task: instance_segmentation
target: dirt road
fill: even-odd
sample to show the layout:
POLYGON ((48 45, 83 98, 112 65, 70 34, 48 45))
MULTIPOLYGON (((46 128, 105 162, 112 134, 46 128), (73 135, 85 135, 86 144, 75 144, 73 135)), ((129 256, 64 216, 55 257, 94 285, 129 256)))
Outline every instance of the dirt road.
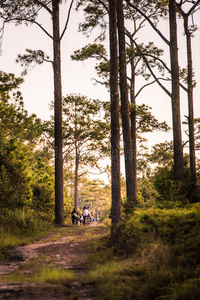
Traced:
POLYGON ((71 300, 80 299, 84 300, 100 299, 94 285, 85 285, 81 280, 81 276, 87 276, 87 272, 89 268, 89 260, 90 250, 88 246, 88 241, 93 237, 97 237, 108 232, 107 227, 97 226, 82 227, 78 226, 72 227, 68 227, 62 228, 62 235, 59 239, 55 240, 55 233, 52 233, 48 236, 40 240, 33 244, 18 247, 7 252, 5 261, 0 266, 0 299, 18 299, 22 300, 37 299, 42 300, 61 299, 67 299, 71 300), (55 268, 61 270, 71 270, 75 275, 74 280, 64 280, 60 283, 50 283, 32 282, 29 279, 42 267, 50 269, 55 268), (15 276, 12 274, 17 274, 15 281, 15 276), (9 281, 11 277, 13 281, 9 281), (18 281, 20 277, 22 280, 18 281))

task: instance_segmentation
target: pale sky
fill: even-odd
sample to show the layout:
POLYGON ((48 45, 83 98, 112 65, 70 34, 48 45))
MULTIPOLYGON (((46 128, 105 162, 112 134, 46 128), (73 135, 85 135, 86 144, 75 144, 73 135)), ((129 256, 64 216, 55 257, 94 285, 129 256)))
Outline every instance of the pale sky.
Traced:
MULTIPOLYGON (((62 41, 62 79, 63 95, 74 93, 80 94, 91 98, 109 101, 110 97, 106 89, 100 85, 94 85, 92 78, 98 78, 94 69, 95 61, 91 59, 85 62, 79 62, 71 61, 70 56, 74 51, 94 41, 95 35, 88 38, 77 32, 78 25, 83 15, 73 10, 69 24, 69 27, 62 41)), ((5 72, 13 73, 17 76, 21 76, 22 68, 15 62, 18 54, 24 54, 26 48, 37 50, 39 49, 44 50, 46 54, 52 57, 52 42, 50 38, 35 25, 27 26, 10 24, 5 27, 2 49, 2 53, 0 57, 0 69, 5 72)), ((20 89, 24 98, 25 108, 28 110, 29 114, 34 113, 43 120, 49 119, 49 115, 53 113, 48 110, 48 105, 53 98, 53 75, 51 63, 46 63, 37 66, 24 77, 24 81, 20 89)), ((153 108, 152 113, 160 121, 166 121, 171 127, 171 102, 169 97, 158 86, 154 85, 143 91, 139 99, 137 104, 145 103, 153 108)), ((194 107, 195 117, 200 117, 200 103, 199 99, 200 91, 200 61, 199 57, 200 49, 200 28, 193 34, 196 36, 192 39, 193 53, 193 61, 197 84, 197 86, 194 90, 194 107)), ((166 49, 164 61, 167 62, 169 67, 169 50, 150 28, 145 27, 138 37, 138 42, 146 42, 154 40, 155 44, 162 48, 166 49)), ((183 34, 183 29, 181 21, 178 26, 179 46, 179 60, 181 67, 186 67, 186 61, 185 38, 183 34)), ((155 133, 148 135, 150 145, 167 140, 172 140, 172 132, 169 134, 159 133, 155 133)), ((181 92, 181 117, 184 121, 184 115, 188 115, 187 108, 187 97, 185 92, 181 92)), ((48 14, 42 13, 40 20, 51 32, 51 24, 48 14)), ((159 29, 168 37, 168 22, 164 23, 158 25, 159 29)), ((61 15, 61 21, 63 24, 67 10, 63 3, 63 12, 61 15)), ((195 18, 200 27, 200 11, 195 18)), ((105 44, 108 46, 108 39, 105 44)))

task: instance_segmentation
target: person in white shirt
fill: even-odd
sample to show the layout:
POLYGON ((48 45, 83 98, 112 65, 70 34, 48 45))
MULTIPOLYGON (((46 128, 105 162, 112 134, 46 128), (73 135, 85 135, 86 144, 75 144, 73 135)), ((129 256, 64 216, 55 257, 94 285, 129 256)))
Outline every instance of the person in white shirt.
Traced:
POLYGON ((80 217, 80 224, 83 224, 83 221, 84 219, 82 214, 80 217))
POLYGON ((87 224, 87 220, 89 213, 89 212, 85 206, 84 205, 82 216, 83 214, 83 224, 87 224))

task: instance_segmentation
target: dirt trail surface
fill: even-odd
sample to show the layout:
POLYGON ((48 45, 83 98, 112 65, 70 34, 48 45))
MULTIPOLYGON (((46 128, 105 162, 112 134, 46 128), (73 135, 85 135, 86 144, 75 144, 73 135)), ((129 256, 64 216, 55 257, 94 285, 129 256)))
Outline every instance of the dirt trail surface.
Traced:
POLYGON ((40 240, 33 244, 18 247, 7 252, 6 255, 5 261, 0 264, 0 299, 7 299, 11 300, 16 299, 24 300, 35 299, 44 300, 61 299, 59 300, 66 299, 73 300, 77 299, 86 300, 100 300, 96 291, 95 286, 82 283, 78 278, 82 275, 86 274, 89 266, 89 259, 90 251, 88 247, 88 241, 89 237, 101 235, 104 233, 108 232, 108 229, 100 226, 91 226, 85 227, 75 226, 62 229, 62 237, 56 240, 55 239, 54 233, 52 233, 47 237, 40 240), (72 270, 75 274, 75 280, 63 282, 58 284, 34 282, 34 283, 23 280, 21 282, 5 280, 2 283, 2 278, 9 278, 9 275, 18 272, 25 278, 29 278, 37 269, 42 267, 57 268, 67 270, 72 270))

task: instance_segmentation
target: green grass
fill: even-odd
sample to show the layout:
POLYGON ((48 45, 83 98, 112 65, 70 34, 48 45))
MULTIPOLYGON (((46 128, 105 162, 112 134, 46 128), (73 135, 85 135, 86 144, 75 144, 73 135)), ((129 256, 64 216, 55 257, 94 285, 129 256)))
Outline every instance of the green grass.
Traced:
MULTIPOLYGON (((78 237, 88 241, 90 252, 88 256, 89 264, 90 268, 87 274, 78 277, 72 272, 58 268, 52 268, 48 267, 48 263, 33 260, 25 267, 32 272, 27 276, 23 275, 23 270, 14 273, 9 280, 14 281, 47 282, 64 285, 68 282, 76 280, 84 284, 90 284, 94 285, 100 296, 104 299, 121 300, 121 299, 150 300, 200 300, 200 205, 196 204, 184 209, 178 209, 164 210, 152 208, 144 210, 138 210, 126 220, 125 219, 116 231, 115 240, 109 236, 110 228, 106 225, 100 225, 96 227, 69 227, 59 228, 53 227, 53 231, 49 236, 50 240, 55 240, 64 235, 78 237)), ((29 232, 21 232, 21 236, 10 231, 6 234, 2 230, 1 246, 20 244, 33 237, 29 232)), ((36 236, 40 232, 35 230, 36 236)), ((42 233, 48 232, 46 228, 42 233)))
POLYGON ((74 229, 70 227, 61 227, 54 224, 54 223, 42 218, 41 215, 37 215, 37 213, 32 210, 21 209, 17 209, 13 211, 7 209, 3 209, 5 210, 0 212, 0 261, 4 259, 4 252, 7 250, 5 249, 15 247, 33 242, 38 239, 41 239, 49 234, 49 240, 54 241, 58 240, 61 237, 67 234, 69 235, 73 235, 74 229))
POLYGON ((45 282, 57 284, 63 284, 69 281, 73 281, 75 279, 75 275, 73 271, 69 270, 65 270, 60 268, 54 268, 42 267, 32 278, 33 282, 45 282))
POLYGON ((95 284, 98 291, 104 299, 110 299, 114 300, 129 299, 143 300, 147 299, 158 300, 187 300, 200 299, 200 205, 196 204, 185 209, 163 210, 158 209, 138 210, 128 220, 124 221, 117 231, 117 238, 115 235, 115 243, 112 243, 112 239, 104 238, 99 240, 91 241, 90 247, 94 255, 90 256, 91 267, 90 271, 82 280, 86 283, 95 284))
POLYGON ((4 258, 4 254, 3 256, 4 250, 5 252, 7 248, 12 248, 17 246, 27 244, 35 240, 36 239, 44 237, 46 235, 53 230, 57 230, 50 224, 44 224, 44 226, 39 226, 32 229, 32 232, 29 227, 26 231, 24 228, 21 232, 18 228, 15 232, 15 226, 11 229, 7 230, 4 228, 0 228, 0 260, 4 258))
POLYGON ((42 267, 29 276, 24 275, 22 272, 15 272, 8 276, 1 277, 1 281, 20 282, 30 282, 35 283, 37 282, 42 283, 63 284, 67 283, 68 281, 72 281, 75 279, 75 275, 73 271, 69 270, 66 270, 59 268, 42 267))

